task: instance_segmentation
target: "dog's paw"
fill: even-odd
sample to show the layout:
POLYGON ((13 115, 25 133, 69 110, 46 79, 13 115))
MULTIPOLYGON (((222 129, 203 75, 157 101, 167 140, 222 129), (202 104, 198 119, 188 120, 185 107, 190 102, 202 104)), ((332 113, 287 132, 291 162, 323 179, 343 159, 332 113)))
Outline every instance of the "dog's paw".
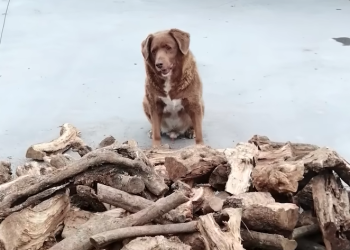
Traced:
POLYGON ((189 128, 184 134, 184 137, 188 139, 192 139, 196 138, 194 129, 193 128, 189 128))

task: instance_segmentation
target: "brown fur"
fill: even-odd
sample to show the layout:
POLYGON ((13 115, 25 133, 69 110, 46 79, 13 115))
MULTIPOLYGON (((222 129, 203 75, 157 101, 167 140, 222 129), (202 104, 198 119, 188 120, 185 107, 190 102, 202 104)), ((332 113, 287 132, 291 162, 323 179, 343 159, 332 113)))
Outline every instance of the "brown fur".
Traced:
POLYGON ((202 126, 202 122, 204 114, 204 104, 202 98, 202 83, 199 76, 195 60, 193 55, 189 49, 190 39, 189 33, 176 29, 161 31, 150 35, 143 41, 141 45, 144 58, 146 71, 145 94, 143 102, 144 111, 152 126, 152 142, 153 146, 159 146, 161 143, 161 128, 168 130, 170 129, 175 131, 179 134, 189 130, 194 130, 196 144, 203 144, 202 126), (172 117, 170 112, 165 109, 167 103, 176 99, 180 99, 183 108, 179 107, 177 114, 181 121, 177 127, 169 129, 168 124, 172 122, 172 117), (169 99, 165 100, 167 93, 164 89, 166 85, 167 78, 171 88, 168 93, 169 99), (163 76, 170 71, 171 76, 163 76), (159 68, 160 64, 163 67, 159 68))

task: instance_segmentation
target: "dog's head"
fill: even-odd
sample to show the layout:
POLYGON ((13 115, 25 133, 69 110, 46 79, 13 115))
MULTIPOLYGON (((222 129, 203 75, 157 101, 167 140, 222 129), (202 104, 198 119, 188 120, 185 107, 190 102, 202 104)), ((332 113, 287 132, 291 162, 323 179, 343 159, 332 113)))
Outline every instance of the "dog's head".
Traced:
POLYGON ((143 57, 160 76, 166 77, 170 75, 177 65, 179 63, 179 59, 185 55, 189 52, 190 38, 189 33, 182 31, 178 29, 170 29, 172 30, 163 31, 148 35, 148 37, 141 43, 143 57))

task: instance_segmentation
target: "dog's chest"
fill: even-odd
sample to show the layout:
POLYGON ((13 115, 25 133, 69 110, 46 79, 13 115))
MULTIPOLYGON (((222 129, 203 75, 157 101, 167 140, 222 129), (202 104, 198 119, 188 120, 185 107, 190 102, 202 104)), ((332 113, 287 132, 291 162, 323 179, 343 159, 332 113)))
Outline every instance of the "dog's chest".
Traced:
POLYGON ((171 99, 169 95, 169 91, 171 90, 171 86, 169 78, 165 83, 164 90, 166 94, 166 97, 158 97, 164 102, 165 106, 163 112, 166 113, 170 113, 173 115, 177 115, 178 112, 183 108, 181 99, 171 99))

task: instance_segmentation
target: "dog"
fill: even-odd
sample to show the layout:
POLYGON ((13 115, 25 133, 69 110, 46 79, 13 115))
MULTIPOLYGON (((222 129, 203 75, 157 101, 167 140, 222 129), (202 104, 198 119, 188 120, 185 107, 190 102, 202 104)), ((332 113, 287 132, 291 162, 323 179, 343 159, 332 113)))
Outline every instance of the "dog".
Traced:
POLYGON ((175 28, 169 30, 159 31, 149 35, 141 42, 141 51, 144 59, 146 72, 145 89, 145 95, 143 101, 143 107, 145 114, 151 125, 150 137, 152 138, 152 146, 157 147, 161 145, 161 135, 166 134, 173 140, 180 136, 184 136, 188 138, 195 138, 195 144, 203 144, 202 123, 204 115, 204 104, 202 96, 202 84, 194 57, 190 49, 190 34, 184 31, 175 28))

